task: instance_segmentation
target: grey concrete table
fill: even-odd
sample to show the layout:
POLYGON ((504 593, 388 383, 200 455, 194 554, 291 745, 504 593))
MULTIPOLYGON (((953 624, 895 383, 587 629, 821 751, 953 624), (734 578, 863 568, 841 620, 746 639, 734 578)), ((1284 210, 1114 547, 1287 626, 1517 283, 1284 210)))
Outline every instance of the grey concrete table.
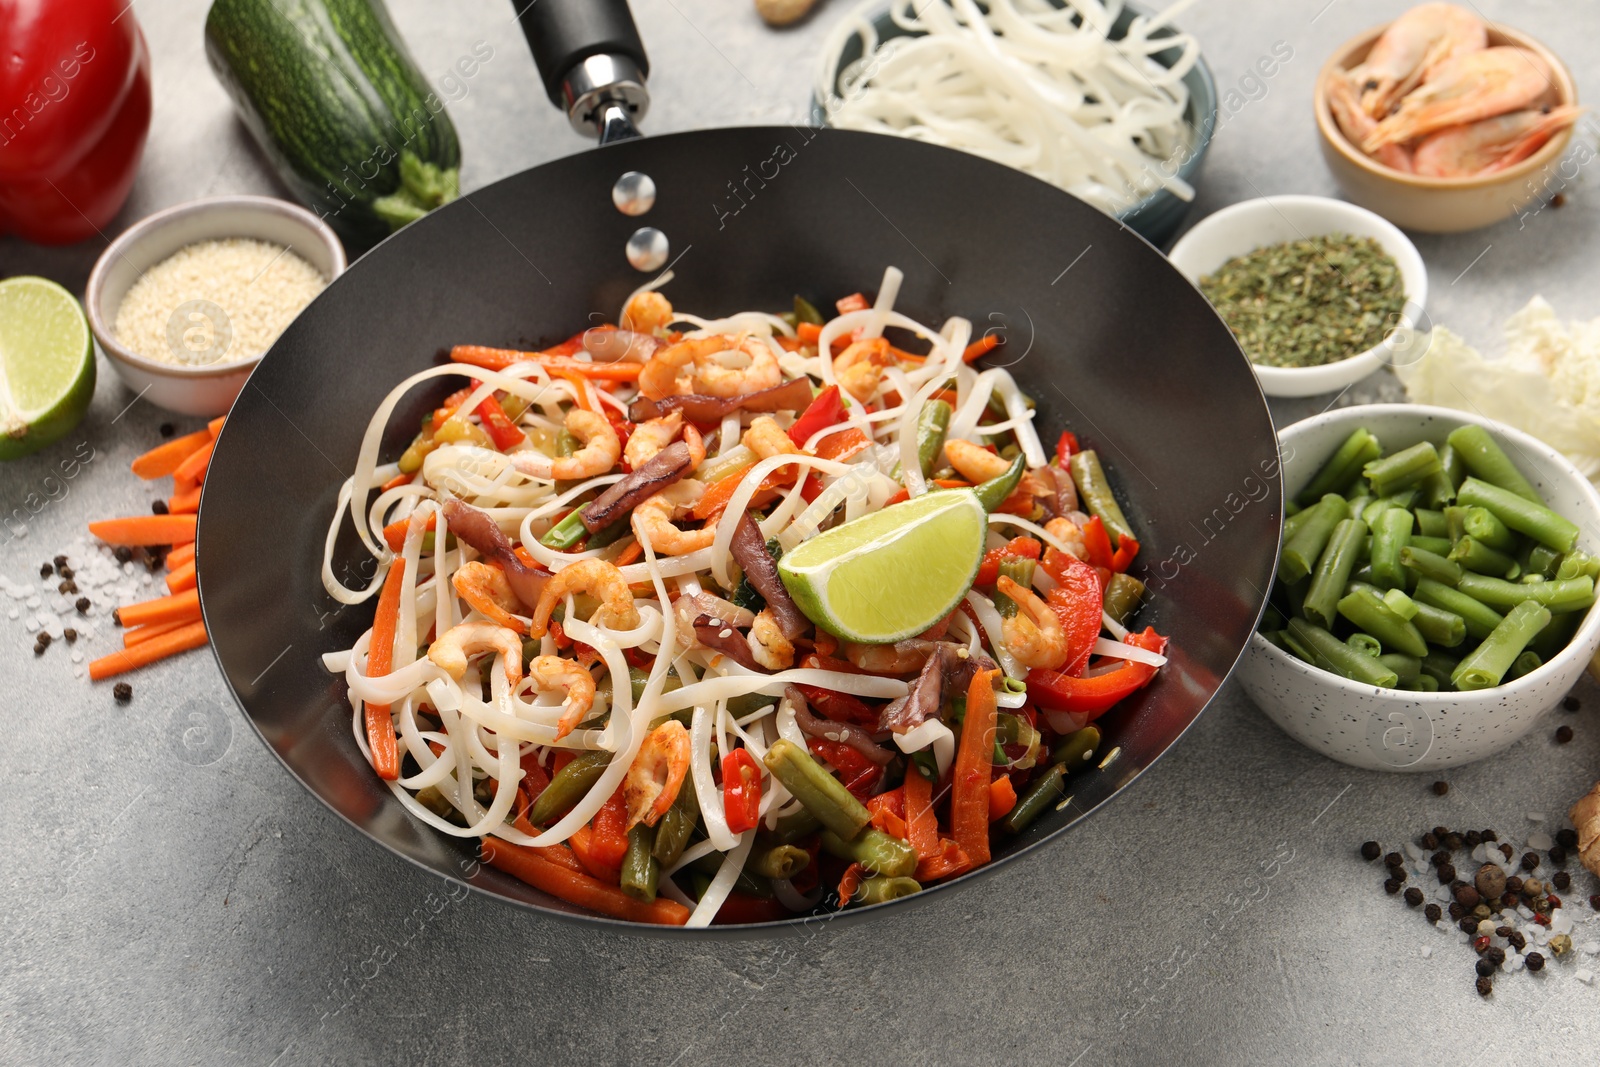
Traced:
MULTIPOLYGON (((288 777, 246 728, 209 657, 198 653, 137 675, 129 706, 75 678, 60 645, 36 660, 20 624, 0 618, 4 721, 1 775, 0 1060, 10 1063, 836 1062, 1239 1063, 1594 1062, 1600 991, 1561 974, 1505 977, 1487 1002, 1473 994, 1470 952, 1379 891, 1377 872, 1353 856, 1368 836, 1392 843, 1438 822, 1528 833, 1530 811, 1556 818, 1600 771, 1600 693, 1585 682, 1575 743, 1557 748, 1546 726, 1501 758, 1452 773, 1443 799, 1416 777, 1357 772, 1307 752, 1283 735, 1231 684, 1184 742, 1110 809, 1040 856, 997 872, 982 887, 876 923, 762 944, 694 944, 587 933, 478 898, 413 869, 351 833, 288 777)), ((1384 0, 1210 0, 1181 19, 1199 34, 1230 111, 1206 166, 1197 215, 1263 192, 1335 192, 1318 156, 1308 103, 1315 69, 1334 44, 1406 6, 1384 0), (1280 41, 1294 57, 1265 82, 1249 72, 1280 41)), ((744 0, 638 0, 637 17, 654 59, 652 131, 801 118, 812 55, 842 2, 787 34, 763 29, 744 0)), ((1433 318, 1493 350, 1501 321, 1539 291, 1567 318, 1597 316, 1599 206, 1586 171, 1569 184, 1566 206, 1465 236, 1419 240, 1432 274, 1433 318)), ((280 193, 205 65, 200 37, 205 0, 136 0, 155 57, 155 119, 141 175, 117 229, 155 209, 209 193, 280 193)), ((437 79, 481 40, 494 52, 451 108, 465 147, 468 189, 585 146, 546 103, 503 0, 391 2, 424 71, 437 79)), ((95 456, 70 482, 50 484, 55 452, 0 467, 0 510, 9 513, 33 494, 54 498, 0 554, 0 573, 24 581, 94 516, 145 509, 148 498, 125 469, 167 416, 132 397, 104 365, 93 408, 76 436, 95 456)), ((1508 19, 1565 52, 1588 99, 1600 99, 1600 7, 1549 0, 1479 0, 1488 16, 1508 19)), ((45 273, 80 291, 103 240, 54 251, 0 241, 0 274, 45 273)), ((1401 395, 1385 373, 1338 398, 1340 404, 1401 395)), ((1327 406, 1327 398, 1275 407, 1281 423, 1327 406)))

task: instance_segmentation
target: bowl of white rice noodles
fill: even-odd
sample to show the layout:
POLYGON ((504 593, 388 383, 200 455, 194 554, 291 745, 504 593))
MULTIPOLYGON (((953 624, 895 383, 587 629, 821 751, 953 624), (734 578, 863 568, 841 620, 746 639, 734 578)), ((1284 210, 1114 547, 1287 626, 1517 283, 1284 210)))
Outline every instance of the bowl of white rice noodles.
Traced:
POLYGON ((1158 14, 1147 14, 1117 0, 982 0, 867 0, 842 17, 824 43, 816 72, 813 118, 820 125, 908 137, 967 151, 1034 175, 1087 201, 1159 246, 1169 241, 1186 218, 1217 114, 1216 87, 1195 38, 1171 24, 1195 0, 1177 0, 1158 14))

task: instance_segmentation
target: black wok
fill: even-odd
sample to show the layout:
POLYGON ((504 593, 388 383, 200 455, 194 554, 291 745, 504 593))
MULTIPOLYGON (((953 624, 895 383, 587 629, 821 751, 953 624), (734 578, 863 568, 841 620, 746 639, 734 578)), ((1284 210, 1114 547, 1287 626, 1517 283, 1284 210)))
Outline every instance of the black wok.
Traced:
MULTIPOLYGON (((623 258, 625 240, 643 222, 665 231, 677 258, 672 303, 705 315, 784 306, 794 292, 819 297, 875 288, 887 263, 906 271, 899 306, 926 323, 960 315, 1007 332, 997 356, 1039 402, 1042 437, 1070 428, 1101 454, 1144 546, 1139 564, 1153 591, 1138 620, 1171 636, 1171 661, 1154 684, 1102 719, 1109 764, 1071 779, 1072 802, 997 848, 993 866, 907 899, 921 901, 1035 849, 1095 812, 1163 754, 1199 716, 1234 666, 1257 620, 1275 563, 1281 508, 1276 442, 1266 405, 1243 355, 1207 303, 1151 245, 1081 201, 1033 178, 964 153, 879 136, 794 126, 703 131, 614 143, 511 176, 424 217, 361 258, 298 317, 259 365, 231 412, 211 463, 199 523, 198 582, 210 637, 226 679, 255 729, 298 780, 361 833, 421 867, 547 914, 614 926, 473 861, 474 847, 416 822, 377 780, 356 748, 342 680, 321 668, 321 653, 348 648, 371 623, 371 606, 343 609, 324 593, 319 577, 325 530, 370 414, 391 387, 457 342, 526 347, 556 341, 616 311, 641 278, 623 258), (612 182, 627 170, 648 173, 659 189, 655 208, 641 220, 622 215, 611 202, 612 182)), ((557 92, 573 57, 608 39, 629 55, 632 22, 594 14, 610 6, 544 0, 529 7, 542 21, 582 13, 589 26, 535 24, 540 64, 557 92)), ((396 456, 445 387, 412 393, 391 422, 384 458, 396 456)), ((334 562, 349 585, 363 577, 353 536, 345 532, 334 562)), ((614 97, 613 126, 635 117, 614 97)))

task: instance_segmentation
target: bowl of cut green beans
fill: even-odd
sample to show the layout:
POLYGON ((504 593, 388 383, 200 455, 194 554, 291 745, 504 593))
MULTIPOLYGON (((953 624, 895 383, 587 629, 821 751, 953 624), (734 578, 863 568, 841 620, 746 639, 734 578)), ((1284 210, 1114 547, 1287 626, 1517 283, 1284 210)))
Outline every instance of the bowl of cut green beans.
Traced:
POLYGON ((1566 695, 1600 649, 1600 613, 1593 610, 1600 571, 1600 494, 1563 456, 1525 433, 1459 411, 1415 405, 1381 404, 1338 409, 1295 424, 1279 432, 1287 504, 1283 540, 1272 596, 1239 673, 1247 692, 1286 733, 1325 755, 1360 768, 1423 772, 1479 760, 1514 744, 1566 695))

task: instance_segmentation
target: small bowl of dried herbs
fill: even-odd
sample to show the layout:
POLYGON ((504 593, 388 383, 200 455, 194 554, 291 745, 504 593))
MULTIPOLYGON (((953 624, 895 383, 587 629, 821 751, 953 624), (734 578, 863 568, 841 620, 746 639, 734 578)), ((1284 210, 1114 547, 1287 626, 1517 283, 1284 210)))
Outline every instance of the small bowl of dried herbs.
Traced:
POLYGON ((1418 348, 1416 331, 1427 296, 1427 271, 1418 250, 1399 229, 1375 213, 1342 201, 1314 196, 1287 195, 1258 198, 1230 206, 1203 219, 1178 241, 1168 256, 1175 267, 1200 289, 1235 335, 1267 396, 1300 397, 1338 391, 1418 348))

